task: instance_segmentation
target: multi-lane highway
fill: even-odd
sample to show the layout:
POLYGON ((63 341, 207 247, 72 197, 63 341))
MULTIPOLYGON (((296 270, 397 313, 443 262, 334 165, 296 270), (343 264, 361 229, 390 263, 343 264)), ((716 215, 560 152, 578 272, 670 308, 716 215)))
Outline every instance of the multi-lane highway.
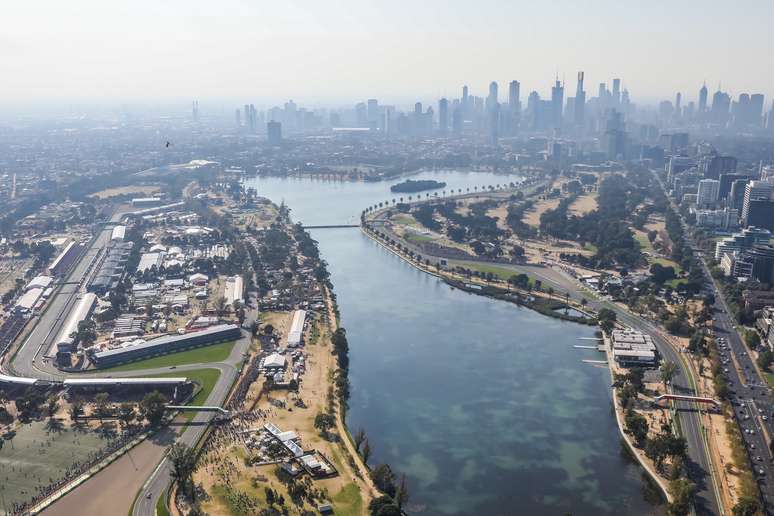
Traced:
POLYGON ((731 315, 722 291, 712 276, 705 258, 696 245, 689 228, 674 201, 669 197, 661 180, 656 171, 652 171, 675 213, 679 216, 684 235, 704 273, 704 288, 707 293, 713 294, 715 301, 712 307, 714 316, 712 327, 722 364, 722 373, 727 379, 735 419, 740 428, 742 437, 750 459, 753 473, 761 492, 761 498, 766 514, 774 514, 774 459, 769 446, 774 430, 774 405, 772 401, 770 389, 754 361, 738 330, 737 324, 731 315))

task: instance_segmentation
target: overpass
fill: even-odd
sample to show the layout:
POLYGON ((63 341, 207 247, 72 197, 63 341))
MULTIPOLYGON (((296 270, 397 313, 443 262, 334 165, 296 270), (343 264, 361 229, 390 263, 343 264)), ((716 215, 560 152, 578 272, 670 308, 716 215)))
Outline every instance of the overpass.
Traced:
POLYGON ((345 228, 358 228, 361 226, 358 224, 341 224, 339 225, 313 225, 303 226, 303 229, 324 229, 345 228))
POLYGON ((657 404, 663 400, 684 401, 702 403, 711 404, 718 408, 720 404, 716 399, 704 397, 696 396, 684 395, 670 394, 655 396, 654 400, 657 404))
POLYGON ((169 410, 176 410, 194 412, 214 412, 218 413, 227 417, 231 415, 229 411, 218 406, 199 406, 177 405, 166 405, 165 408, 169 410))

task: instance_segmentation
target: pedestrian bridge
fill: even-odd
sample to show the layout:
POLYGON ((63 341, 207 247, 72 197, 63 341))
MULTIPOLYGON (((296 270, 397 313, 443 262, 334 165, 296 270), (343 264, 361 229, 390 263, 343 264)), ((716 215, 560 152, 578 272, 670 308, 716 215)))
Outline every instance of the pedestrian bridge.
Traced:
POLYGON ((665 395, 660 395, 654 398, 654 402, 659 403, 663 400, 684 401, 711 404, 718 408, 721 404, 716 400, 712 398, 696 396, 681 395, 673 394, 663 394, 665 395))
POLYGON ((229 411, 218 406, 200 406, 178 405, 166 405, 165 409, 172 410, 176 410, 194 412, 215 412, 228 417, 230 415, 229 411))
POLYGON ((303 229, 324 229, 345 228, 358 228, 361 226, 358 224, 341 224, 339 225, 307 225, 303 226, 303 229))

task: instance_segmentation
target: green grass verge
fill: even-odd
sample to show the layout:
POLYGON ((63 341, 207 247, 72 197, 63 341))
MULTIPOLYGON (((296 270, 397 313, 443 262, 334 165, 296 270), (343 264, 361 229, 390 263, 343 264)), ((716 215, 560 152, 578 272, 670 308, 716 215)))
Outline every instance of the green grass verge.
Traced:
POLYGON ((356 484, 350 483, 342 488, 337 494, 333 496, 332 501, 334 505, 336 515, 341 516, 357 516, 363 514, 363 502, 362 495, 356 484))
POLYGON ((587 243, 584 244, 584 249, 594 253, 597 253, 598 251, 598 247, 595 245, 587 242, 587 243))
POLYGON ((774 388, 774 373, 768 373, 764 372, 764 376, 769 385, 774 388))
POLYGON ((155 507, 156 511, 156 516, 171 516, 167 508, 165 503, 166 495, 166 490, 158 499, 155 507))
POLYGON ((409 215, 403 214, 399 214, 392 217, 392 221, 398 224, 415 226, 417 223, 413 217, 409 215))
MULTIPOLYGON (((493 265, 478 263, 464 263, 458 264, 463 267, 483 274, 490 273, 498 279, 505 281, 512 276, 521 274, 518 271, 493 265)), ((528 274, 529 280, 529 284, 534 285, 534 278, 528 274)))
POLYGON ((168 354, 104 369, 101 371, 131 371, 200 363, 204 364, 223 361, 229 356, 236 342, 232 341, 230 342, 224 342, 180 352, 168 354))
MULTIPOLYGON (((179 377, 184 376, 190 380, 196 382, 200 387, 197 393, 188 405, 193 406, 200 406, 204 405, 218 380, 221 372, 217 369, 207 368, 205 369, 199 369, 181 372, 173 372, 148 376, 155 378, 160 378, 179 377)), ((195 416, 196 412, 186 412, 184 415, 189 422, 195 416)))
POLYGON ((433 241, 433 238, 425 235, 420 235, 411 233, 407 233, 404 237, 406 240, 419 243, 428 242, 433 241))

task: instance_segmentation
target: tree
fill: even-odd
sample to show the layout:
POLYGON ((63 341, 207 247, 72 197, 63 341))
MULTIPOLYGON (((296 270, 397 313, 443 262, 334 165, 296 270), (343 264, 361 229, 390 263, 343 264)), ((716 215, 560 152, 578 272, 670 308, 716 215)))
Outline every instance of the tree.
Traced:
POLYGON ((360 447, 366 438, 365 430, 361 427, 356 432, 353 437, 354 443, 358 452, 360 451, 360 447))
POLYGON ((678 367, 676 363, 669 361, 664 361, 661 365, 659 369, 662 381, 664 385, 665 389, 675 376, 678 371, 678 367))
POLYGON ((314 427, 319 430, 320 430, 323 435, 327 435, 328 431, 335 425, 335 421, 334 417, 330 414, 326 413, 318 413, 315 418, 314 423, 314 427))
POLYGON ((638 446, 642 446, 645 442, 648 432, 648 426, 647 419, 643 416, 630 409, 626 412, 625 421, 626 426, 634 438, 638 446))
POLYGON ((83 415, 84 411, 84 406, 83 402, 79 400, 76 400, 71 403, 69 413, 71 419, 75 424, 82 415, 83 415))
POLYGON ((696 485, 691 482, 686 478, 678 478, 670 482, 669 486, 669 490, 674 500, 669 505, 668 511, 671 516, 683 516, 689 514, 696 490, 696 485))
POLYGON ((59 407, 58 395, 52 395, 48 397, 47 402, 46 408, 46 412, 49 418, 53 418, 57 411, 59 407))
POLYGON ((146 394, 140 403, 140 412, 144 418, 148 421, 150 425, 155 426, 159 424, 162 420, 167 402, 167 398, 163 394, 158 391, 153 391, 153 392, 146 394))
POLYGON ((615 323, 617 319, 617 314, 612 310, 607 308, 603 308, 598 311, 597 318, 600 326, 604 332, 609 334, 615 326, 615 323))
POLYGON ((372 500, 369 504, 369 512, 371 516, 401 516, 401 511, 390 496, 383 495, 372 500))
POLYGON ((756 498, 748 496, 740 498, 736 505, 733 506, 732 513, 735 516, 755 516, 763 511, 760 502, 756 498))
POLYGON ((396 492, 395 501, 398 509, 402 509, 409 500, 409 494, 407 484, 406 475, 401 473, 400 483, 396 492))
POLYGON ((225 310, 226 304, 227 306, 227 301, 225 297, 221 296, 215 300, 215 304, 216 310, 217 315, 221 315, 225 310))
POLYGON ((363 443, 361 453, 363 461, 366 465, 367 465, 370 458, 372 452, 369 440, 366 437, 363 441, 363 443))
POLYGON ((109 413, 108 407, 109 399, 109 395, 105 392, 101 392, 95 395, 95 413, 101 422, 109 413))
POLYGON ((124 402, 120 404, 118 411, 118 418, 124 428, 128 427, 131 422, 135 417, 134 406, 130 403, 124 402))
POLYGON ((185 444, 180 443, 176 443, 171 446, 168 456, 172 465, 171 477, 180 483, 181 489, 194 499, 195 497, 195 491, 193 483, 193 475, 197 468, 197 461, 196 452, 185 444))

